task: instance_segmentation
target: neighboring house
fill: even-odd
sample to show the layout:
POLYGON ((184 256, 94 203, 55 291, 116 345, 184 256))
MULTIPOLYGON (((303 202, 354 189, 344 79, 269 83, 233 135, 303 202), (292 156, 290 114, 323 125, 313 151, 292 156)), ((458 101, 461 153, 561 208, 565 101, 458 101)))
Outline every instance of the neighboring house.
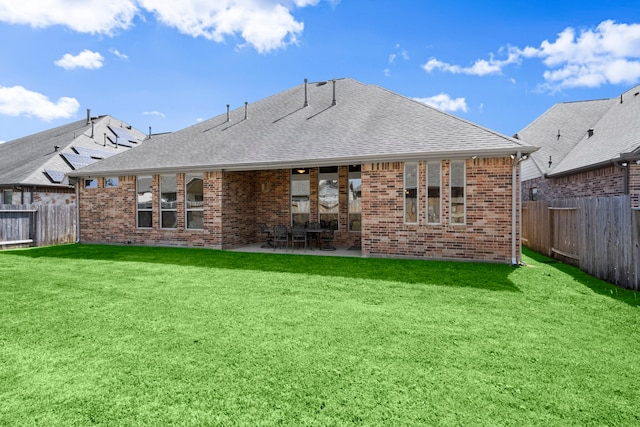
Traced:
POLYGON ((551 200, 564 198, 594 196, 631 195, 633 204, 638 207, 638 195, 640 191, 640 86, 636 86, 616 98, 556 104, 524 129, 517 135, 520 139, 541 148, 522 163, 523 200, 551 200))
POLYGON ((35 134, 0 144, 0 204, 71 204, 75 202, 76 190, 66 177, 67 173, 140 145, 146 139, 145 135, 123 122, 110 116, 91 117, 88 110, 86 119, 64 125, 35 134))
POLYGON ((507 263, 520 262, 520 195, 519 159, 536 148, 378 87, 347 79, 299 85, 272 96, 221 115, 157 139, 128 152, 68 174, 79 181, 80 241, 95 243, 198 246, 229 249, 259 242, 258 224, 303 224, 317 221, 336 224, 336 245, 360 247, 364 256, 402 256, 435 259, 477 260, 507 263), (113 176, 119 179, 117 186, 106 185, 113 176), (86 185, 87 180, 98 183, 97 188, 86 185))

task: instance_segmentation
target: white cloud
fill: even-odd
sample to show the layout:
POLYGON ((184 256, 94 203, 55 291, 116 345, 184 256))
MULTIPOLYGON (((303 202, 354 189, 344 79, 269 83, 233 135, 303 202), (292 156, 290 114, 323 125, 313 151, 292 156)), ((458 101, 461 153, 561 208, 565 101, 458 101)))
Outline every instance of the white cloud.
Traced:
POLYGON ((640 80, 640 24, 618 24, 610 20, 601 22, 596 28, 577 31, 573 28, 567 28, 559 33, 555 41, 543 40, 538 48, 528 46, 523 49, 510 46, 499 50, 500 54, 506 49, 508 56, 504 59, 495 59, 492 54, 488 60, 478 59, 472 66, 466 67, 448 63, 432 58, 421 67, 427 72, 440 71, 456 74, 465 74, 481 76, 493 74, 502 74, 506 66, 521 63, 522 59, 540 59, 547 68, 542 75, 545 81, 542 87, 552 91, 572 87, 595 87, 608 83, 614 84, 625 83, 632 84, 640 80))
POLYGON ((112 48, 108 50, 111 53, 115 56, 121 59, 127 60, 129 56, 120 52, 117 49, 113 48, 112 48))
POLYGON ((414 98, 414 100, 441 110, 451 112, 460 111, 467 112, 468 108, 465 98, 458 98, 452 99, 449 95, 444 93, 440 93, 440 94, 433 96, 425 98, 414 98))
MULTIPOLYGON (((251 45, 259 52, 263 53, 283 48, 291 44, 296 44, 304 28, 304 24, 296 20, 291 13, 297 8, 317 6, 321 0, 185 0, 170 2, 162 0, 48 0, 30 1, 0 0, 0 21, 16 24, 25 24, 40 28, 55 25, 61 25, 83 33, 114 35, 119 30, 125 30, 131 27, 136 16, 140 16, 144 20, 144 12, 152 13, 162 23, 192 37, 202 37, 217 42, 223 42, 228 37, 241 37, 244 41, 237 44, 241 46, 251 45)), ((339 0, 327 0, 334 7, 338 4, 339 0)))
POLYGON ((151 111, 147 112, 143 112, 143 115, 153 116, 157 116, 163 118, 165 118, 165 114, 161 112, 157 111, 151 111))
POLYGON ((102 68, 104 59, 100 53, 85 49, 79 54, 75 56, 66 53, 60 60, 55 61, 55 65, 68 70, 77 68, 94 69, 102 68))
POLYGON ((0 21, 16 24, 26 24, 38 28, 42 28, 55 25, 60 25, 68 27, 75 31, 94 34, 113 34, 116 30, 129 28, 138 11, 135 0, 46 0, 30 1, 0 0, 0 21))
POLYGON ((195 0, 176 2, 167 2, 163 0, 138 0, 141 6, 155 15, 158 20, 184 34, 194 37, 202 37, 217 42, 223 42, 228 37, 241 36, 246 43, 238 43, 242 46, 247 44, 253 46, 258 52, 263 53, 283 48, 291 44, 296 44, 299 36, 304 28, 304 24, 295 20, 291 12, 296 7, 316 6, 320 0, 298 0, 294 2, 283 0, 223 0, 206 2, 195 0))
POLYGON ((39 93, 28 90, 21 86, 7 87, 0 86, 0 114, 12 116, 18 116, 23 115, 30 116, 34 116, 46 121, 50 121, 54 119, 71 117, 78 111, 79 103, 76 99, 67 97, 60 97, 56 103, 51 101, 45 96, 39 93))

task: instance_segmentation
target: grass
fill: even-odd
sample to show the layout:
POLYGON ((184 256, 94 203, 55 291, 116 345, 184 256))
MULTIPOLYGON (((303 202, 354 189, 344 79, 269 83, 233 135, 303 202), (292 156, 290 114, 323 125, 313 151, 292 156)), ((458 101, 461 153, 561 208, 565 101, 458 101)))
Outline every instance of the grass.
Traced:
POLYGON ((526 267, 486 264, 237 253, 197 249, 71 245, 0 252, 0 425, 426 425, 637 425, 640 421, 640 299, 637 293, 620 289, 529 251, 525 253, 526 267))

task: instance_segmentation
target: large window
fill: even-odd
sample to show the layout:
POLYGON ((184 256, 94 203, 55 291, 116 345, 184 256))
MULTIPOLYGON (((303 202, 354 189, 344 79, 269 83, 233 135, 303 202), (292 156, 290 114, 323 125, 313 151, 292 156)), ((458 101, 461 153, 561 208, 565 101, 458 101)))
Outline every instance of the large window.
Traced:
POLYGON ((361 165, 351 165, 349 168, 349 173, 348 178, 349 182, 348 195, 348 226, 349 231, 357 232, 361 231, 361 215, 362 211, 361 206, 362 186, 361 173, 361 165))
POLYGON ((2 191, 2 203, 5 204, 13 204, 13 191, 10 189, 5 189, 3 190, 2 191))
POLYGON ((427 223, 436 224, 441 222, 441 162, 437 161, 438 162, 427 162, 427 223))
POLYGON ((152 212, 153 200, 151 188, 152 184, 152 176, 139 176, 137 179, 137 226, 140 228, 152 228, 152 212))
POLYGON ((161 176, 160 180, 161 202, 161 228, 168 228, 172 229, 177 227, 177 179, 176 175, 170 175, 166 176, 161 176))
POLYGON ((466 199, 465 182, 465 161, 452 161, 451 163, 450 184, 451 188, 450 192, 451 196, 451 207, 450 212, 452 224, 465 224, 466 199))
POLYGON ((404 178, 404 194, 405 198, 404 209, 404 219, 405 223, 418 223, 418 163, 405 163, 404 178))
POLYGON ((339 182, 338 167, 322 167, 319 169, 318 192, 318 203, 319 219, 322 227, 338 229, 339 207, 339 182))
POLYGON ((189 229, 203 229, 204 227, 203 209, 204 205, 203 198, 203 179, 202 175, 192 174, 187 174, 185 180, 186 210, 186 227, 189 229))
POLYGON ((309 168, 297 168, 291 170, 291 219, 292 225, 304 225, 309 222, 310 212, 310 187, 309 168))

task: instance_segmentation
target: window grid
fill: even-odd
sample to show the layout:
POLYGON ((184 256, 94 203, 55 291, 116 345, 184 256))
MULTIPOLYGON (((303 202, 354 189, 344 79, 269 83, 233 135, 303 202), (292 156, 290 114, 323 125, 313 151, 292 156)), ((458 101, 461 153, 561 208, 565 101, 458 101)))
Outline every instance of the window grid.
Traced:
POLYGON ((177 175, 168 175, 166 176, 161 176, 160 181, 161 202, 160 206, 161 210, 161 228, 166 229, 173 229, 177 228, 177 175))
POLYGON ((466 181, 465 176, 466 174, 464 161, 451 161, 450 182, 450 221, 452 225, 464 225, 466 222, 466 181))
POLYGON ((418 224, 418 163, 406 163, 404 171, 404 222, 407 224, 418 224))
POLYGON ((432 161, 427 163, 427 171, 426 175, 427 181, 426 185, 427 197, 427 224, 440 224, 441 222, 442 191, 441 190, 442 186, 441 161, 432 161))
POLYGON ((137 228, 152 228, 152 216, 153 198, 151 189, 152 185, 152 176, 138 176, 136 185, 137 187, 137 228))

